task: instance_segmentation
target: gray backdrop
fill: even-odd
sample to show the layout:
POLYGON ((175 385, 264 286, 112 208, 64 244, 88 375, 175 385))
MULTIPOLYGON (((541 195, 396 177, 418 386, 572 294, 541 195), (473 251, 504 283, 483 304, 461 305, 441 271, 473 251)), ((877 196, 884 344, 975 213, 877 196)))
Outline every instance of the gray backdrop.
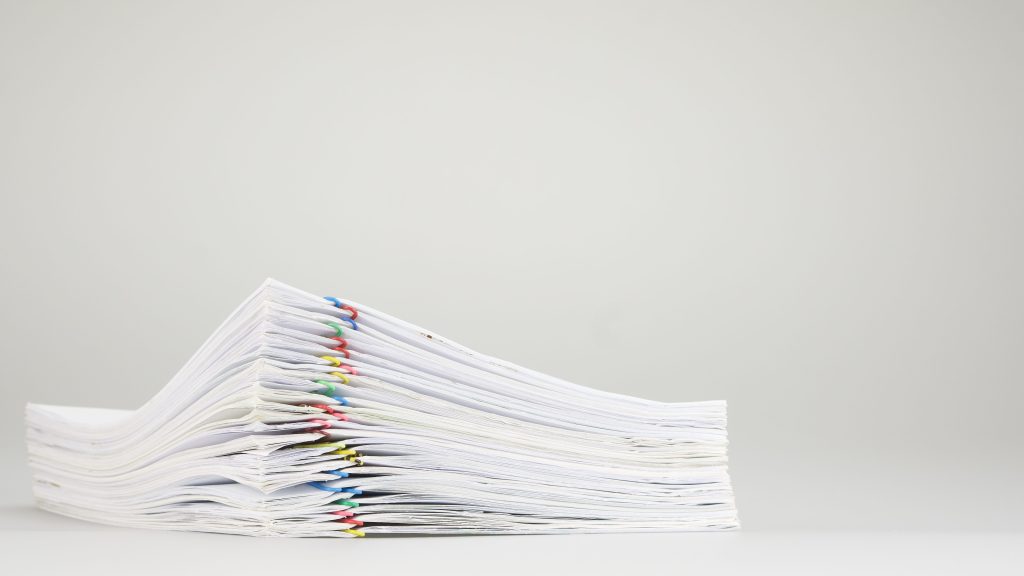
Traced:
POLYGON ((732 474, 745 528, 1016 528, 1024 509, 1021 417, 1024 329, 1022 245, 1024 97, 1021 2, 134 2, 35 1, 3 3, 0 19, 0 163, 3 329, 0 493, 10 508, 32 502, 20 421, 25 401, 134 408, 153 395, 240 300, 268 275, 317 293, 361 301, 490 353, 591 386, 664 400, 729 400, 732 474))

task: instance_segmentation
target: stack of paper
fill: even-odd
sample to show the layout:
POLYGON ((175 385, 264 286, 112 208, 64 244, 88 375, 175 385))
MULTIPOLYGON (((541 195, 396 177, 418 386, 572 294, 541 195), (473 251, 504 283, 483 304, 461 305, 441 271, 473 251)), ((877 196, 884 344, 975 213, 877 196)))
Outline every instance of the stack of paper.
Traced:
POLYGON ((27 438, 38 506, 77 518, 126 526, 278 536, 355 536, 396 533, 539 533, 705 530, 731 529, 738 526, 727 469, 726 407, 724 402, 662 403, 586 388, 470 350, 434 333, 354 302, 318 297, 269 279, 222 324, 185 366, 149 403, 134 411, 28 405, 27 438))

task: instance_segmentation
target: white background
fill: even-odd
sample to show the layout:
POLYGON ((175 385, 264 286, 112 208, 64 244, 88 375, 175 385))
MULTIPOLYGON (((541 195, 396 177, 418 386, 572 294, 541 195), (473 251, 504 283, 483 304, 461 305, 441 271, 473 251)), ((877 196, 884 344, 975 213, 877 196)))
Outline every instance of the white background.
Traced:
MULTIPOLYGON (((21 429, 25 401, 134 408, 156 392, 237 303, 268 275, 317 293, 359 300, 476 348, 586 385, 664 400, 728 399, 730 405, 731 467, 744 533, 729 535, 393 540, 366 545, 395 563, 429 548, 441 566, 474 568, 460 548, 480 550, 480 560, 528 557, 557 565, 584 553, 597 557, 691 551, 695 567, 728 558, 733 568, 769 567, 756 550, 774 551, 779 562, 810 553, 887 566, 874 558, 931 550, 934 566, 1009 561, 1007 542, 1020 543, 1024 378, 1024 274, 1021 225, 1024 214, 1024 10, 1020 2, 183 2, 4 0, 0 2, 0 250, 3 256, 2 419, 4 545, 16 552, 61 533, 99 559, 115 541, 132 540, 144 551, 214 542, 248 555, 313 544, 250 544, 219 536, 147 534, 97 528, 33 511, 21 429)), ((626 565, 591 560, 590 569, 620 570, 626 565)))

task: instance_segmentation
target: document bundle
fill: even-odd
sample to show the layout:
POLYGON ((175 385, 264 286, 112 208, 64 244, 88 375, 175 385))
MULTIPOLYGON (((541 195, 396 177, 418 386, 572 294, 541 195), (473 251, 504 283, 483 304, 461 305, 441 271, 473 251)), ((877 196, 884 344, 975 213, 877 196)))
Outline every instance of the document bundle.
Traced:
POLYGON ((28 404, 26 418, 28 449, 36 501, 42 509, 86 520, 122 526, 268 536, 355 537, 395 534, 495 534, 725 530, 739 527, 727 467, 726 404, 721 401, 664 403, 588 388, 473 351, 435 333, 356 302, 313 295, 269 279, 229 316, 181 369, 151 400, 135 411, 28 404))

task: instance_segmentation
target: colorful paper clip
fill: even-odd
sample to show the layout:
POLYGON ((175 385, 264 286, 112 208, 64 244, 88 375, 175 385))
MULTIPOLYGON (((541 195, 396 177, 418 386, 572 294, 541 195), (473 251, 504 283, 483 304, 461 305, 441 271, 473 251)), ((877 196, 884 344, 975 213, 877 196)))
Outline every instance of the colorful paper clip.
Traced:
POLYGON ((330 396, 334 396, 336 390, 334 385, 335 384, 331 382, 326 380, 317 380, 316 383, 326 387, 327 389, 324 395, 330 396))
POLYGON ((342 327, 338 323, 334 322, 326 322, 325 325, 329 326, 335 330, 337 338, 342 338, 344 334, 342 327))
POLYGON ((345 372, 341 373, 347 373, 353 375, 359 375, 358 371, 352 366, 347 364, 342 363, 340 359, 334 356, 326 356, 320 356, 320 358, 330 363, 335 367, 345 372))
POLYGON ((309 485, 321 490, 338 493, 344 493, 354 495, 359 495, 363 493, 359 488, 336 488, 328 486, 326 484, 319 482, 310 482, 309 485))

